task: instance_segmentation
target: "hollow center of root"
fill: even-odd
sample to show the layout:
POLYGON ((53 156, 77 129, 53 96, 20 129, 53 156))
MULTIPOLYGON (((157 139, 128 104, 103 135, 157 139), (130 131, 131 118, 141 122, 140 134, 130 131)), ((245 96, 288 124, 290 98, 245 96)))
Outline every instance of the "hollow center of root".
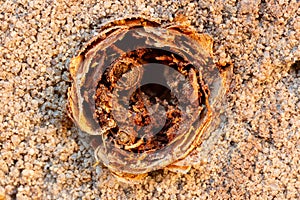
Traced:
POLYGON ((178 56, 166 51, 149 49, 142 49, 128 53, 121 57, 105 70, 98 85, 95 96, 96 110, 95 114, 101 127, 105 127, 106 131, 103 142, 112 144, 114 146, 121 149, 138 153, 160 149, 166 146, 177 136, 181 126, 192 117, 198 108, 202 106, 205 99, 197 72, 190 63, 178 56))

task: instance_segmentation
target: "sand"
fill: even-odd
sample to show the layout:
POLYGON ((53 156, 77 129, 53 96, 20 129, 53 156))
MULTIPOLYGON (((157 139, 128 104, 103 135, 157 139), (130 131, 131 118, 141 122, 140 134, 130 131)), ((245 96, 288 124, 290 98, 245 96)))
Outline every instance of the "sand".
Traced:
POLYGON ((234 1, 158 1, 109 1, 98 2, 90 0, 80 1, 34 1, 21 0, 0 2, 0 122, 0 199, 234 199, 300 199, 300 75, 299 68, 300 52, 300 3, 295 0, 263 1, 250 0, 234 1), (140 14, 172 21, 177 13, 185 14, 199 32, 207 33, 214 38, 215 62, 233 64, 233 73, 227 98, 224 103, 226 118, 216 132, 219 136, 205 156, 199 158, 202 162, 195 166, 185 175, 162 170, 152 173, 140 183, 135 185, 117 182, 106 168, 100 165, 93 167, 95 161, 92 149, 79 136, 78 130, 66 115, 67 88, 70 84, 68 65, 70 60, 81 46, 96 34, 100 24, 109 19, 114 19, 129 14, 140 14))

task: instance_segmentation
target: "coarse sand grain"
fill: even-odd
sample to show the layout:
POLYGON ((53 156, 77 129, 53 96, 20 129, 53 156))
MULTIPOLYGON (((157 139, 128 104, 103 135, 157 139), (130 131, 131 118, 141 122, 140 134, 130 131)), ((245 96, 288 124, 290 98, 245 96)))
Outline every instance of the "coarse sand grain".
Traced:
POLYGON ((0 2, 0 177, 0 199, 196 199, 300 199, 300 193, 300 60, 300 4, 298 0, 285 0, 197 1, 178 0, 166 1, 151 0, 123 1, 106 1, 82 0, 76 1, 9 0, 0 2), (206 156, 205 162, 195 166, 186 174, 178 174, 163 170, 153 172, 140 183, 135 185, 118 182, 114 179, 108 170, 100 165, 93 167, 95 161, 92 149, 80 139, 77 129, 66 115, 67 88, 70 84, 68 65, 71 59, 84 43, 97 34, 100 24, 108 20, 132 14, 139 14, 172 22, 177 13, 182 13, 200 33, 204 32, 212 36, 214 40, 215 61, 221 63, 233 63, 233 73, 226 103, 225 113, 227 117, 220 129, 216 130, 220 136, 206 156))

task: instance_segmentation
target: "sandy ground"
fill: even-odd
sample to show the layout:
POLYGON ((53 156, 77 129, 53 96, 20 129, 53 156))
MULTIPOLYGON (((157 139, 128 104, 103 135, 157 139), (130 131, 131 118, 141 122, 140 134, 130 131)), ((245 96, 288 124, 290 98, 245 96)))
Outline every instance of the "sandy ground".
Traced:
POLYGON ((193 2, 176 0, 170 1, 109 1, 97 2, 92 0, 80 1, 29 1, 25 0, 13 1, 1 1, 0 2, 0 106, 0 199, 251 199, 300 199, 300 74, 299 70, 300 50, 300 3, 295 0, 288 1, 282 0, 275 1, 245 0, 240 1, 224 0, 193 2), (140 183, 135 185, 116 182, 107 169, 101 166, 93 167, 95 161, 92 150, 78 138, 78 132, 66 115, 66 93, 69 83, 68 63, 77 50, 96 33, 100 23, 108 19, 120 17, 126 14, 142 14, 167 20, 173 20, 175 14, 180 12, 185 14, 198 31, 210 34, 214 39, 215 60, 219 62, 232 62, 234 66, 231 87, 225 105, 227 118, 216 132, 220 136, 201 163, 197 165, 187 174, 178 174, 162 170, 152 173, 140 183))

